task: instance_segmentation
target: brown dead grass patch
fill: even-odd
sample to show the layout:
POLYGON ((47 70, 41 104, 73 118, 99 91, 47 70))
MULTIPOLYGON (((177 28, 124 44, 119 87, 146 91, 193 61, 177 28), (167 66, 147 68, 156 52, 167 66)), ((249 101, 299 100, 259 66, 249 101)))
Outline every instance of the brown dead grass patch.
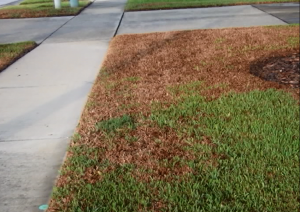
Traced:
MULTIPOLYGON (((150 115, 152 103, 159 102, 169 104, 175 101, 176 97, 168 88, 195 81, 203 81, 206 88, 216 86, 209 89, 199 89, 199 93, 210 99, 214 99, 230 91, 239 92, 246 92, 256 89, 263 90, 271 88, 281 89, 291 93, 298 99, 299 90, 288 85, 265 81, 250 74, 250 66, 258 60, 288 55, 299 51, 299 42, 295 44, 289 44, 288 38, 299 37, 299 26, 293 27, 265 27, 186 31, 116 36, 112 41, 100 74, 95 83, 77 130, 81 137, 78 141, 74 142, 71 146, 82 145, 101 150, 98 160, 100 164, 105 160, 110 161, 110 165, 102 169, 96 166, 87 168, 82 178, 91 183, 101 180, 104 174, 114 169, 115 166, 130 164, 135 165, 135 170, 131 173, 134 177, 144 182, 156 179, 171 181, 174 176, 187 177, 194 172, 186 164, 174 161, 177 156, 182 162, 191 160, 200 152, 185 151, 190 145, 173 130, 168 128, 161 129, 156 124, 146 122, 142 117, 150 115), (113 136, 107 136, 104 132, 95 130, 95 124, 100 121, 122 116, 128 114, 134 116, 138 125, 134 130, 121 131, 113 136), (132 142, 129 138, 135 138, 132 142)), ((68 182, 67 177, 74 177, 74 173, 70 172, 60 177, 57 186, 68 182)), ((206 163, 216 165, 217 160, 227 156, 213 154, 206 163)), ((204 134, 202 140, 197 142, 213 149, 214 145, 204 134)), ((70 152, 68 158, 73 157, 70 152)), ((66 161, 64 167, 69 166, 66 161)), ((55 205, 54 200, 51 205, 55 205)))
MULTIPOLYGON (((204 81, 206 86, 227 85, 198 91, 209 99, 214 99, 229 91, 246 92, 256 89, 263 90, 270 88, 282 89, 292 93, 297 99, 299 91, 290 86, 262 80, 249 73, 250 65, 261 58, 269 58, 287 55, 299 51, 299 45, 290 46, 286 38, 299 36, 299 27, 257 27, 255 28, 243 28, 212 30, 200 30, 117 36, 112 42, 105 61, 103 65, 103 69, 95 84, 89 100, 93 105, 85 110, 79 125, 78 132, 82 136, 81 143, 108 150, 106 142, 102 134, 93 130, 96 122, 127 114, 149 114, 152 102, 165 102, 169 104, 174 101, 174 97, 167 88, 194 81, 204 81)), ((138 138, 137 142, 129 143, 125 138, 121 136, 113 140, 115 147, 106 152, 103 157, 117 164, 131 163, 141 168, 156 170, 152 174, 163 175, 171 171, 159 166, 157 160, 171 158, 177 155, 188 160, 192 158, 183 148, 186 144, 172 131, 165 132, 155 126, 144 124, 129 134, 138 138), (157 145, 155 138, 162 141, 161 145, 157 145)), ((184 173, 190 172, 187 168, 182 167, 179 169, 173 169, 174 175, 177 171, 184 173)))
POLYGON ((112 42, 105 61, 103 65, 105 73, 109 73, 107 77, 100 76, 94 86, 90 101, 97 102, 102 105, 88 109, 82 120, 94 118, 99 121, 107 118, 119 116, 125 113, 149 112, 150 104, 155 101, 170 102, 173 98, 167 88, 193 81, 204 81, 207 86, 225 84, 225 88, 216 88, 199 92, 208 97, 217 97, 222 93, 229 91, 244 92, 256 89, 263 89, 272 88, 283 89, 298 95, 298 90, 285 85, 264 81, 250 74, 250 65, 261 58, 269 58, 282 56, 299 51, 299 46, 290 46, 287 41, 288 37, 299 37, 298 27, 285 27, 281 28, 271 27, 258 27, 256 28, 224 29, 218 30, 202 30, 160 33, 117 36, 112 42), (133 82, 127 79, 135 76, 138 80, 133 82), (121 108, 122 105, 135 105, 130 108, 121 108), (112 85, 108 88, 104 86, 112 85))

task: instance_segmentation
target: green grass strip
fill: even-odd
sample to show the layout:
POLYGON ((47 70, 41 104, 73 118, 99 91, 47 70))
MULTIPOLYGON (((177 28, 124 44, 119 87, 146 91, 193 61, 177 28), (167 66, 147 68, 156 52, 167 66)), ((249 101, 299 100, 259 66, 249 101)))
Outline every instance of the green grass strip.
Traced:
MULTIPOLYGON (((154 180, 149 183, 138 182, 131 174, 136 168, 131 164, 119 165, 112 171, 105 174, 101 180, 92 184, 88 183, 78 175, 72 175, 69 182, 64 186, 55 188, 53 196, 59 204, 59 210, 76 212, 83 211, 149 211, 160 206, 162 211, 220 211, 224 212, 237 211, 243 211, 247 212, 260 211, 272 212, 277 211, 297 211, 299 207, 299 160, 298 156, 299 138, 299 105, 290 95, 284 92, 271 89, 264 91, 255 90, 248 93, 230 93, 212 101, 208 101, 203 97, 197 94, 197 90, 201 83, 194 82, 174 89, 184 93, 178 98, 177 103, 163 109, 157 105, 153 109, 152 114, 149 118, 163 129, 172 128, 191 145, 185 151, 194 151, 198 157, 190 161, 183 161, 193 169, 193 173, 183 180, 168 182, 154 180), (214 145, 209 147, 200 143, 204 135, 209 137, 214 145), (72 200, 66 204, 59 200, 68 195, 72 196, 72 200), (214 166, 207 163, 215 160, 214 166)), ((110 162, 106 160, 98 161, 99 156, 106 150, 100 149, 90 149, 83 145, 72 149, 73 156, 69 158, 69 170, 80 170, 75 173, 84 173, 85 168, 98 166, 100 171, 109 166, 110 162)), ((120 118, 113 123, 121 123, 120 118)), ((122 127, 124 124, 115 124, 122 127)))
MULTIPOLYGON (((25 0, 21 2, 20 5, 35 4, 48 3, 52 3, 55 1, 53 0, 25 0)), ((68 0, 62 0, 62 2, 68 2, 68 0)))
MULTIPOLYGON (((54 8, 54 2, 52 1, 50 2, 45 2, 41 3, 29 4, 16 5, 4 7, 3 9, 8 9, 19 10, 17 9, 24 10, 22 9, 35 10, 46 9, 50 11, 52 10, 56 11, 60 11, 54 8)), ((79 1, 79 7, 77 8, 68 8, 70 7, 70 3, 68 2, 61 2, 61 4, 62 8, 67 8, 75 10, 79 10, 81 6, 82 7, 86 6, 89 2, 85 1, 79 1)))
POLYGON ((32 49, 36 46, 35 42, 31 41, 26 41, 28 42, 23 42, 8 44, 0 44, 0 62, 1 60, 0 67, 0 72, 16 60, 32 49))
POLYGON ((233 5, 246 4, 270 3, 291 2, 299 2, 299 0, 264 0, 266 1, 258 0, 190 0, 186 1, 178 0, 128 0, 125 9, 130 11, 131 10, 150 10, 157 9, 178 8, 200 7, 217 6, 233 5))

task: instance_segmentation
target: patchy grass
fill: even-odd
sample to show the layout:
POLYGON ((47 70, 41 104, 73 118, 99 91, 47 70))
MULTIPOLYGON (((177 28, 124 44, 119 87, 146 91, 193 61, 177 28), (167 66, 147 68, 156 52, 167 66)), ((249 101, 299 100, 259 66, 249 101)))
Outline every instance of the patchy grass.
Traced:
POLYGON ((126 5, 125 10, 129 11, 142 10, 149 10, 166 9, 185 8, 206 7, 222 6, 235 5, 256 4, 269 3, 293 2, 299 2, 299 0, 191 0, 187 1, 177 0, 128 0, 126 5))
POLYGON ((129 127, 130 129, 134 128, 134 121, 131 116, 125 115, 121 116, 123 117, 114 118, 107 120, 101 121, 98 123, 96 123, 96 128, 97 130, 101 130, 107 133, 107 134, 116 133, 117 130, 119 130, 125 126, 129 127))
MULTIPOLYGON (((53 3, 53 0, 24 0, 19 4, 21 5, 36 4, 49 3, 53 3)), ((68 0, 61 0, 61 2, 68 2, 68 0)))
POLYGON ((298 155, 299 135, 299 90, 286 85, 262 80, 249 73, 250 65, 259 59, 286 55, 299 51, 299 43, 292 38, 299 37, 299 25, 288 27, 266 27, 187 31, 118 36, 113 39, 102 69, 95 83, 77 130, 74 136, 59 178, 55 187, 48 211, 219 211, 296 211, 299 207, 299 159, 298 155))
POLYGON ((78 14, 86 7, 92 2, 89 1, 79 1, 79 6, 75 8, 71 8, 68 1, 64 1, 64 0, 61 2, 61 9, 55 9, 54 6, 54 2, 49 0, 25 0, 18 5, 12 6, 7 6, 0 9, 0 19, 23 18, 49 17, 60 16, 65 16, 76 15, 78 14))
POLYGON ((24 42, 9 44, 0 44, 0 72, 2 71, 16 60, 18 59, 36 47, 36 43, 35 42, 27 41, 29 42, 24 42))

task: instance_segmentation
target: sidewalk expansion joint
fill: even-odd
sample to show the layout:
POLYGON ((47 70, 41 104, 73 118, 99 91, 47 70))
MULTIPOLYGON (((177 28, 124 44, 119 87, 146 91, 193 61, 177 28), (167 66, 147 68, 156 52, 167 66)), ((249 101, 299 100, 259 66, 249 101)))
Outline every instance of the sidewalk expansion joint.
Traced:
MULTIPOLYGON (((54 31, 44 39, 43 39, 39 45, 41 44, 55 33, 64 26, 76 17, 80 15, 80 14, 73 16, 72 18, 67 21, 54 31)), ((85 9, 86 9, 92 5, 95 1, 96 0, 91 1, 91 4, 84 8, 85 9)))
POLYGON ((114 38, 117 34, 118 30, 120 26, 125 12, 123 11, 122 15, 119 22, 115 32, 113 36, 114 38))
POLYGON ((73 16, 72 18, 67 21, 62 25, 54 31, 44 39, 41 41, 39 45, 40 45, 46 40, 50 37, 56 32, 64 26, 69 22, 75 18, 77 16, 73 16))

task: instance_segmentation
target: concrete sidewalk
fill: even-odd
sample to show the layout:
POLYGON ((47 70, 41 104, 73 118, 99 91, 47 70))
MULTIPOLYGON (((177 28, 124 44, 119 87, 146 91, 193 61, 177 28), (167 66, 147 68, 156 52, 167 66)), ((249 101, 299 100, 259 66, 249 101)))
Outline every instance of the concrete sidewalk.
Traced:
POLYGON ((168 31, 179 30, 204 29, 218 28, 237 27, 262 26, 265 25, 277 25, 286 24, 286 23, 268 14, 249 5, 244 5, 240 6, 229 6, 221 7, 203 8, 187 9, 165 10, 148 11, 138 12, 125 12, 122 22, 117 34, 140 33, 144 33, 168 31))
POLYGON ((109 0, 105 1, 97 0, 82 13, 65 24, 34 50, 16 62, 0 74, 0 196, 0 212, 31 212, 40 211, 37 207, 47 203, 55 180, 73 132, 76 127, 89 92, 98 73, 107 49, 109 41, 114 35, 122 15, 125 0, 109 0))
POLYGON ((66 16, 64 17, 55 17, 37 18, 15 19, 0 19, 0 24, 1 28, 0 33, 0 43, 12 43, 26 41, 34 41, 38 44, 42 43, 46 39, 54 32, 65 24, 75 16, 66 16))
POLYGON ((14 2, 17 0, 0 0, 0 6, 9 4, 14 2))
POLYGON ((12 5, 16 4, 20 2, 20 0, 0 0, 0 8, 8 5, 12 5))

